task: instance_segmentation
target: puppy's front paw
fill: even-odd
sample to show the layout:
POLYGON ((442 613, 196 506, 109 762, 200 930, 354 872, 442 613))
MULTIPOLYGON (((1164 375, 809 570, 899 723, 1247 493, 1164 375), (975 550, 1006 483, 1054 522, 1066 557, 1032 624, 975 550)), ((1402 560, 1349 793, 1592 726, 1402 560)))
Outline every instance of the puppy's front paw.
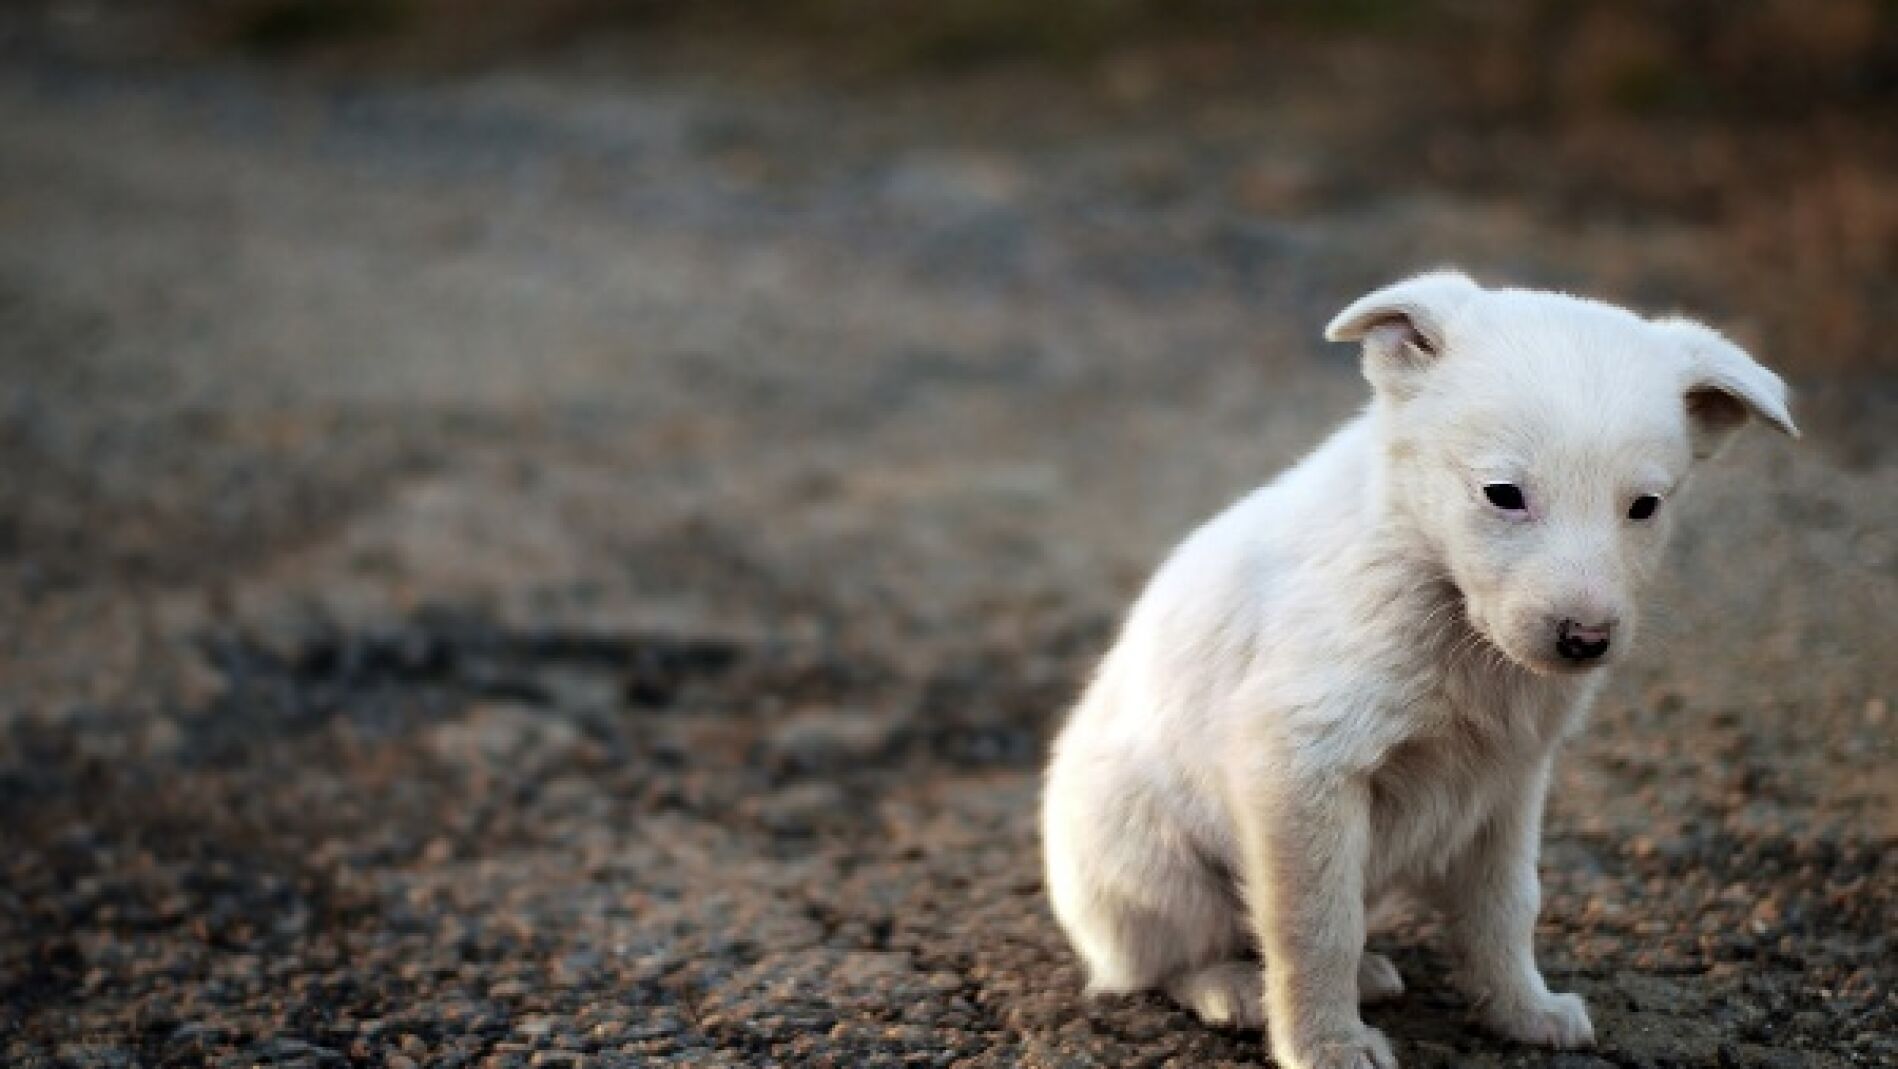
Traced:
POLYGON ((1486 1022, 1493 1030, 1521 1042, 1563 1049, 1572 1049, 1593 1046, 1595 1041, 1592 1026, 1583 1000, 1575 994, 1548 994, 1523 1006, 1492 1005, 1485 1013, 1486 1022))
POLYGON ((1375 1029, 1361 1026, 1355 1034, 1345 1038, 1324 1040, 1302 1046, 1283 1062, 1290 1069, 1397 1069, 1398 1064, 1385 1037, 1375 1029))

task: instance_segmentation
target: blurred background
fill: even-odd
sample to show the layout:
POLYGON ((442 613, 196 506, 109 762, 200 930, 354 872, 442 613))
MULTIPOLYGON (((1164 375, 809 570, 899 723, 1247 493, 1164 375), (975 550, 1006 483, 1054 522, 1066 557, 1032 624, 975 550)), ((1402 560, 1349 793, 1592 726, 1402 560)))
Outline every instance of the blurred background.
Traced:
POLYGON ((1649 635, 1564 763, 1547 826, 1542 957, 1553 981, 1589 996, 1604 1049, 1555 1060, 1482 1037, 1445 983, 1441 933, 1417 917, 1387 942, 1413 990, 1370 1014, 1412 1066, 1863 1066, 1898 1061, 1893 622, 1898 616, 1898 7, 1886 0, 1472 3, 1449 0, 697 0, 46 0, 0 9, 0 966, 0 1059, 15 1065, 1262 1065, 1261 1038, 1206 1029, 1154 997, 1091 1001, 1042 899, 1033 812, 1044 744, 1157 558, 1192 525, 1295 458, 1364 400, 1353 352, 1320 341, 1325 319, 1371 286, 1447 263, 1489 282, 1556 287, 1713 322, 1793 382, 1803 442, 1755 431, 1695 481, 1649 635))

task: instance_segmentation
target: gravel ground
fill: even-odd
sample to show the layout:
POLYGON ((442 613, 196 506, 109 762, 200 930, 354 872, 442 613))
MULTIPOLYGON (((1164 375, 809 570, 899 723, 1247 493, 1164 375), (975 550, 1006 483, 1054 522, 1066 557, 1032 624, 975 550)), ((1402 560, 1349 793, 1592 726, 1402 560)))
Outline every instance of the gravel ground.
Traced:
POLYGON ((1156 555, 1199 519, 1293 458, 1363 398, 1350 353, 1320 344, 1318 325, 1363 288, 1421 266, 1455 261, 1492 280, 1568 286, 1657 309, 1682 304, 1737 329, 1801 387, 1802 444, 1752 434, 1695 487, 1654 631, 1563 764, 1549 819, 1541 948, 1550 977, 1590 998, 1601 1049, 1557 1058, 1483 1037, 1445 984, 1441 933, 1423 917, 1384 937, 1412 992, 1369 1013, 1411 1066, 1866 1066, 1898 1064, 1893 649, 1898 383, 1887 313, 1898 304, 1898 168, 1878 124, 1466 126, 1374 52, 1342 47, 1276 55, 1244 92, 1168 89, 1169 66, 1120 61, 1081 81, 1028 72, 862 84, 770 73, 746 81, 692 74, 682 61, 599 49, 450 79, 285 75, 222 66, 106 68, 14 55, 0 80, 0 1044, 14 1065, 1262 1065, 1261 1037, 1208 1029, 1154 997, 1090 1001, 1042 897, 1033 814, 1043 745, 1156 555))

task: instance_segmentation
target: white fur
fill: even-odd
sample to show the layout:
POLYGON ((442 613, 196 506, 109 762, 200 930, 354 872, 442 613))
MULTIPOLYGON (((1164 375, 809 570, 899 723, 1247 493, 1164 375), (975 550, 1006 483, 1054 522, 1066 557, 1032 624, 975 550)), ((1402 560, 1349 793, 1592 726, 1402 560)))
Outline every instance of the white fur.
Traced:
POLYGON ((1659 557, 1676 494, 1696 456, 1711 455, 1750 412, 1793 434, 1781 381, 1711 330, 1682 320, 1649 321, 1607 305, 1551 293, 1482 289, 1461 274, 1440 271, 1379 290, 1347 308, 1326 331, 1333 340, 1362 340, 1373 402, 1305 459, 1192 534, 1157 571, 1055 745, 1042 812, 1048 886, 1058 918, 1089 968, 1092 991, 1163 989, 1210 1021, 1268 1027, 1273 1054, 1286 1069, 1395 1066, 1385 1039, 1361 1022, 1357 1003, 1402 992, 1391 963, 1364 950, 1367 914, 1400 892, 1446 909, 1466 984, 1490 1026, 1510 1037, 1567 1048, 1592 1043, 1591 1023, 1579 998, 1549 992, 1532 957, 1540 816, 1556 746, 1580 721, 1602 675, 1591 669, 1626 652, 1638 593, 1659 557), (1608 656, 1579 666, 1555 653, 1561 620, 1609 629, 1608 656), (1490 481, 1519 485, 1530 507, 1518 515, 1484 498, 1490 481), (1652 520, 1629 519, 1630 502, 1646 493, 1663 499, 1652 520))

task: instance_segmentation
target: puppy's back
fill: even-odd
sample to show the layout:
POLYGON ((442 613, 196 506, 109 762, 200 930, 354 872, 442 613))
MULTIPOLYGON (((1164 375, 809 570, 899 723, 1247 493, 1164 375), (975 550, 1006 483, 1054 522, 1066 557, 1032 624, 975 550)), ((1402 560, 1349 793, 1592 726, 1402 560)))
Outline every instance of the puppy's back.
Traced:
POLYGON ((1326 563, 1337 559, 1367 528, 1372 507, 1369 450, 1375 448, 1368 415, 1348 421, 1323 444, 1271 482, 1249 493, 1191 533, 1169 554, 1132 607, 1115 644, 1072 718, 1087 721, 1087 731, 1120 744, 1142 741, 1165 746, 1203 745, 1224 698, 1238 688, 1262 643, 1290 617, 1325 599, 1326 563))

